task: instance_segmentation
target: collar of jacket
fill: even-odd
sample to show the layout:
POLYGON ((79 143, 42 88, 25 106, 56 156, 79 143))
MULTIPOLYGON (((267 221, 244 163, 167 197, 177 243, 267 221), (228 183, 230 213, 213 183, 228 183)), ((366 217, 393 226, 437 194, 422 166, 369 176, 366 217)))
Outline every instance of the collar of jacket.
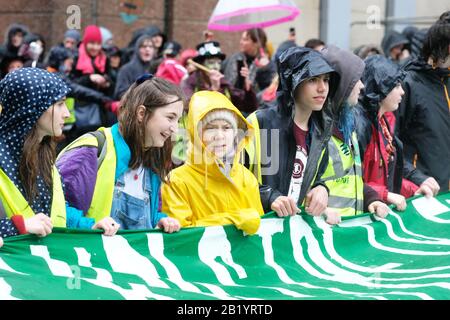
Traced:
POLYGON ((131 161, 131 151, 119 130, 119 124, 117 123, 112 126, 111 130, 116 151, 117 162, 116 163, 115 181, 124 173, 128 170, 130 159, 131 161))

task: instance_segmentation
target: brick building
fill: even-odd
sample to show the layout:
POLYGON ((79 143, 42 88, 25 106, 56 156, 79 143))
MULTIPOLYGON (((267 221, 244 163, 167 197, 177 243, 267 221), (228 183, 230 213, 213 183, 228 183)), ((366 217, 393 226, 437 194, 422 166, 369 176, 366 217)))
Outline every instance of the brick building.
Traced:
MULTIPOLYGON (((55 44, 62 40, 63 35, 67 28, 67 22, 73 21, 72 15, 67 13, 67 9, 72 5, 79 6, 82 31, 86 25, 95 24, 108 28, 114 35, 114 41, 120 47, 126 46, 130 40, 134 30, 151 24, 155 24, 167 33, 170 39, 176 39, 184 48, 193 47, 203 40, 202 32, 206 29, 209 18, 218 0, 204 0, 200 1, 186 0, 142 0, 138 1, 106 0, 0 0, 0 39, 2 43, 7 26, 15 22, 27 25, 32 31, 43 35, 47 42, 47 46, 55 44), (131 4, 131 7, 136 6, 138 19, 130 24, 125 23, 121 16, 125 11, 123 3, 131 4)), ((221 42, 224 52, 231 53, 238 49, 240 33, 215 33, 215 39, 221 42)), ((134 14, 133 10, 126 13, 134 14)))

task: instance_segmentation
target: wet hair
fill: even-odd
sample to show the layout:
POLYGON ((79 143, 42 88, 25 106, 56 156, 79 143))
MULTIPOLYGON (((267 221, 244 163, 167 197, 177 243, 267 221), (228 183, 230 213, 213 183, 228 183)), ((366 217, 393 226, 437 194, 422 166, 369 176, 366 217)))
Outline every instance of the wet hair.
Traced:
POLYGON ((152 147, 146 151, 145 146, 145 130, 147 122, 153 115, 156 109, 166 106, 177 101, 181 101, 186 104, 184 94, 178 85, 177 86, 164 79, 148 75, 145 80, 141 77, 129 88, 121 99, 118 119, 121 131, 124 138, 131 151, 130 169, 136 169, 141 165, 152 169, 159 176, 162 181, 166 181, 166 178, 172 167, 171 155, 172 151, 172 142, 170 138, 165 141, 164 146, 160 148, 152 147), (137 115, 139 106, 145 106, 145 116, 141 124, 138 120, 137 115))
POLYGON ((441 15, 438 21, 435 22, 430 28, 425 38, 424 45, 423 44, 422 54, 425 59, 431 58, 435 64, 442 60, 446 60, 449 55, 450 35, 450 10, 441 15))
POLYGON ((267 40, 267 36, 263 29, 259 28, 255 28, 244 31, 246 32, 246 33, 253 42, 257 43, 264 49, 266 48, 267 40))
MULTIPOLYGON (((25 191, 25 198, 29 203, 33 202, 39 191, 37 187, 37 177, 41 176, 46 186, 51 190, 53 185, 52 176, 52 167, 54 164, 56 157, 56 143, 54 138, 50 136, 45 136, 40 142, 37 126, 39 125, 36 123, 25 139, 19 165, 19 176, 25 191)), ((52 108, 52 129, 54 130, 53 126, 54 110, 52 108)))
POLYGON ((305 47, 309 48, 314 49, 318 46, 325 46, 325 44, 322 40, 318 39, 310 39, 305 43, 305 47))

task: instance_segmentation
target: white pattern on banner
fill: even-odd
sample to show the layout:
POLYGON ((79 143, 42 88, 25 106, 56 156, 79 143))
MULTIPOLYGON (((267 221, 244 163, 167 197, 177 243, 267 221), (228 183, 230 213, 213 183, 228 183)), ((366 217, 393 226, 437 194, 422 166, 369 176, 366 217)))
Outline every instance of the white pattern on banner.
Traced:
POLYGON ((427 220, 442 224, 450 224, 450 220, 446 220, 435 217, 437 215, 448 212, 450 211, 450 208, 445 205, 437 200, 438 199, 432 198, 428 199, 424 197, 416 199, 412 201, 412 203, 419 214, 427 220))
POLYGON ((149 259, 141 255, 135 250, 130 245, 124 237, 117 235, 111 237, 102 235, 103 244, 107 258, 113 270, 113 271, 136 275, 142 278, 149 286, 154 287, 164 288, 168 289, 169 287, 166 283, 161 280, 154 266, 149 259))
POLYGON ((168 279, 174 283, 182 290, 191 292, 202 293, 197 287, 183 279, 177 267, 169 260, 164 256, 164 250, 163 233, 148 233, 147 236, 148 242, 148 246, 150 253, 164 268, 168 275, 168 279))
POLYGON ((91 268, 97 272, 97 275, 96 279, 80 278, 80 280, 83 280, 96 286, 101 287, 115 291, 128 300, 146 300, 149 298, 153 298, 157 299, 161 296, 163 300, 167 297, 154 294, 148 290, 145 286, 140 284, 128 283, 131 289, 125 289, 113 283, 113 279, 111 275, 107 270, 100 268, 96 268, 92 267, 91 258, 91 254, 87 252, 86 248, 74 248, 76 252, 78 257, 78 261, 79 265, 83 267, 87 267, 91 268))
POLYGON ((21 300, 12 296, 11 297, 12 288, 3 278, 0 278, 0 300, 21 300))
POLYGON ((50 258, 49 252, 47 246, 39 245, 31 245, 30 248, 32 255, 40 257, 44 259, 47 263, 53 275, 71 278, 75 278, 70 267, 66 262, 50 258))
POLYGON ((201 239, 200 240, 198 246, 198 252, 200 260, 211 268, 215 274, 219 282, 224 285, 236 286, 236 283, 232 280, 231 276, 226 268, 215 260, 218 256, 222 259, 224 263, 233 268, 237 273, 239 278, 242 279, 248 277, 243 267, 234 263, 231 253, 231 245, 227 237, 223 227, 214 226, 216 227, 212 227, 206 228, 201 239))
POLYGON ((24 273, 22 273, 17 271, 13 269, 8 265, 4 262, 4 261, 0 256, 0 270, 4 270, 10 272, 23 275, 27 275, 24 273))

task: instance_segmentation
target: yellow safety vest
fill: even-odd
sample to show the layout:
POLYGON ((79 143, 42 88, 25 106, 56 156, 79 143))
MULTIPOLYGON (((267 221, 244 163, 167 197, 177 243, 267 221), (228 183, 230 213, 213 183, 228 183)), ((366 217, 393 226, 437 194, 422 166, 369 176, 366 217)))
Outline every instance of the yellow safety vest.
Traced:
MULTIPOLYGON (((9 178, 4 171, 0 168, 0 199, 3 205, 7 217, 10 218, 15 215, 21 215, 26 219, 33 217, 35 214, 29 204, 20 191, 9 178)), ((54 227, 66 227, 66 212, 65 201, 60 177, 55 165, 52 169, 53 189, 50 219, 54 227)))
POLYGON ((363 197, 363 184, 361 164, 361 160, 357 138, 355 132, 352 133, 352 146, 350 147, 339 139, 333 136, 328 143, 328 148, 329 154, 328 165, 322 177, 322 179, 329 189, 329 196, 328 207, 337 210, 343 216, 352 216, 363 213, 364 206, 363 197))
MULTIPOLYGON (((102 160, 97 171, 97 177, 91 204, 86 216, 90 218, 94 218, 96 222, 110 215, 112 204, 115 182, 116 158, 116 153, 111 128, 99 128, 98 131, 102 131, 105 136, 105 142, 101 151, 102 155, 101 156, 102 160)), ((80 137, 69 145, 59 154, 58 159, 63 153, 76 148, 90 146, 98 148, 99 147, 97 138, 93 134, 89 133, 80 137)))

